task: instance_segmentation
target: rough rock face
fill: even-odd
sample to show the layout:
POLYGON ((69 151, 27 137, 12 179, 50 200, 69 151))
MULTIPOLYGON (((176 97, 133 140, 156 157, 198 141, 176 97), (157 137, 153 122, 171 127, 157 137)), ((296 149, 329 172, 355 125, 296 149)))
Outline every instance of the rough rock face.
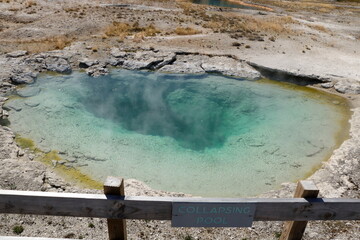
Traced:
POLYGON ((79 62, 79 67, 82 68, 88 68, 95 65, 99 64, 99 61, 95 59, 91 59, 85 58, 83 60, 82 58, 79 62))
POLYGON ((13 69, 10 79, 15 84, 26 84, 33 83, 37 76, 37 75, 38 74, 28 67, 23 65, 24 66, 20 66, 17 68, 13 69))
POLYGON ((201 66, 204 70, 205 72, 210 73, 216 73, 243 78, 253 79, 257 79, 261 77, 260 73, 254 69, 244 62, 241 62, 228 57, 219 57, 215 56, 217 57, 212 57, 207 61, 206 62, 201 64, 201 66))
POLYGON ((45 59, 45 67, 48 71, 52 71, 60 73, 71 73, 72 69, 68 61, 62 58, 54 57, 49 57, 45 59))
POLYGON ((360 94, 360 81, 352 80, 348 79, 346 80, 338 81, 334 86, 335 89, 339 92, 345 94, 360 94))
POLYGON ((106 67, 106 65, 94 65, 90 67, 89 66, 86 70, 86 73, 90 76, 97 77, 101 76, 106 75, 110 72, 109 71, 106 67))
POLYGON ((174 63, 167 65, 163 66, 160 70, 162 72, 183 73, 195 74, 196 73, 205 73, 205 71, 201 66, 202 64, 208 60, 209 60, 209 57, 205 55, 177 55, 176 60, 174 63))
POLYGON ((173 53, 169 52, 147 51, 136 52, 138 53, 127 54, 124 58, 124 62, 122 63, 122 67, 129 69, 135 70, 136 69, 140 70, 143 69, 148 69, 153 70, 158 69, 167 64, 169 64, 174 61, 175 61, 176 57, 177 56, 173 53))
POLYGON ((16 51, 9 53, 6 54, 6 57, 14 58, 21 57, 27 55, 28 52, 23 50, 20 50, 16 51))
POLYGON ((114 57, 117 58, 123 58, 127 56, 128 55, 127 52, 123 51, 118 48, 114 47, 115 48, 111 48, 110 54, 114 57))

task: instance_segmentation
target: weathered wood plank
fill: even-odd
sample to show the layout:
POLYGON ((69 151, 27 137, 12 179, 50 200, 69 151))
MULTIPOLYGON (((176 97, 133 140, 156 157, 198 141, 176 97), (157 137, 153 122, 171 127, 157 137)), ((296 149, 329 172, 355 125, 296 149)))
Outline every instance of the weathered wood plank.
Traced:
POLYGON ((117 219, 126 219, 171 220, 172 202, 196 202, 219 203, 241 203, 254 204, 256 208, 254 221, 298 221, 321 220, 360 220, 360 199, 333 199, 319 198, 315 199, 293 198, 264 199, 258 198, 232 198, 228 199, 214 198, 180 198, 158 197, 124 197, 112 195, 94 194, 56 193, 0 190, 0 213, 47 215, 63 216, 86 217, 108 218, 117 219))
MULTIPOLYGON (((280 238, 280 240, 301 240, 307 225, 307 221, 289 221, 284 223, 284 229, 280 238)), ((318 194, 319 194, 319 190, 314 183, 315 182, 309 181, 299 181, 297 187, 295 191, 294 198, 317 198, 318 194)))
MULTIPOLYGON (((126 220, 122 219, 107 219, 108 230, 109 238, 111 240, 126 240, 127 238, 126 224, 126 220)), ((125 197, 124 180, 125 179, 113 177, 109 176, 106 180, 104 184, 104 194, 109 195, 116 195, 120 196, 125 197)))

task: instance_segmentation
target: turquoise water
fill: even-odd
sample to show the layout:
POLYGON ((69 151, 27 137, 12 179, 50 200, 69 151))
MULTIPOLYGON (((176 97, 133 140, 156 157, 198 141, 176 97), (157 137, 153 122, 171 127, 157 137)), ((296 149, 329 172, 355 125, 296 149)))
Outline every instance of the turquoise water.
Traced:
POLYGON ((278 187, 282 182, 294 181, 303 177, 329 155, 337 142, 335 136, 341 129, 341 122, 344 117, 337 105, 327 101, 310 97, 309 93, 262 82, 247 81, 214 75, 184 75, 122 70, 113 70, 109 76, 94 78, 89 77, 84 73, 76 72, 70 75, 41 76, 36 83, 19 90, 19 95, 24 96, 7 102, 6 107, 12 109, 10 117, 11 127, 23 137, 33 139, 39 148, 45 151, 53 149, 58 150, 63 158, 69 161, 83 172, 102 182, 106 176, 112 175, 139 179, 154 188, 170 191, 182 192, 203 196, 233 197, 246 196, 253 196, 278 187))
POLYGON ((241 5, 242 4, 238 4, 225 0, 192 0, 190 1, 196 4, 200 4, 214 6, 223 7, 238 8, 251 9, 255 9, 257 8, 241 5))

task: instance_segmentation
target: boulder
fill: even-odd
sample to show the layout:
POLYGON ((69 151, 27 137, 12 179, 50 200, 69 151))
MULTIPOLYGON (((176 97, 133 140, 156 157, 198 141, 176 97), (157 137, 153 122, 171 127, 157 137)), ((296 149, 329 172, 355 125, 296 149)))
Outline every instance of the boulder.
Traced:
POLYGON ((176 54, 174 53, 167 53, 169 54, 163 57, 163 61, 154 66, 153 69, 156 70, 154 69, 159 69, 166 65, 172 64, 172 63, 176 61, 176 54))
POLYGON ((91 59, 85 58, 79 61, 79 67, 82 68, 88 68, 95 65, 99 64, 99 61, 94 59, 91 59))
POLYGON ((71 67, 67 60, 66 60, 62 58, 52 57, 50 57, 45 59, 45 67, 48 71, 52 71, 60 73, 71 73, 72 71, 71 67))
POLYGON ((14 69, 10 77, 11 82, 15 84, 26 84, 33 83, 36 78, 38 74, 29 68, 25 67, 19 67, 21 68, 14 69))
POLYGON ((86 72, 89 76, 96 77, 107 75, 109 72, 109 70, 105 67, 107 66, 102 66, 97 65, 90 67, 86 69, 86 72))
POLYGON ((323 83, 322 82, 321 87, 328 89, 328 88, 332 88, 334 85, 334 83, 332 82, 326 82, 328 83, 323 83))

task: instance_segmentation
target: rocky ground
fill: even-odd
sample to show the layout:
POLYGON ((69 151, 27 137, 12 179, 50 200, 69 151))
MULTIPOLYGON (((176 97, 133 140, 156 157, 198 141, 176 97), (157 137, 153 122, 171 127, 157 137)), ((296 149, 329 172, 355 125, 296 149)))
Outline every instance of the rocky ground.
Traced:
MULTIPOLYGON (((360 28, 360 5, 355 2, 322 2, 254 1, 255 4, 264 4, 274 11, 231 9, 194 5, 187 2, 166 1, 80 1, 22 1, 0 0, 0 120, 3 126, 0 126, 0 189, 33 190, 39 191, 98 192, 98 190, 83 189, 72 183, 64 181, 54 169, 34 160, 37 153, 18 147, 14 133, 8 128, 6 118, 14 109, 2 109, 8 95, 17 91, 22 84, 32 83, 40 73, 49 71, 64 74, 80 68, 93 77, 108 73, 111 67, 152 70, 168 72, 215 73, 254 79, 264 76, 281 81, 287 81, 309 85, 344 96, 351 101, 353 114, 351 120, 350 136, 321 168, 310 177, 318 186, 323 197, 359 198, 360 118, 360 57, 360 28), (103 4, 122 4, 114 6, 103 4)), ((183 229, 171 228, 168 221, 128 221, 129 239, 278 239, 283 224, 279 222, 255 222, 252 228, 238 229, 183 229)), ((22 226, 25 230, 19 235, 96 239, 106 239, 106 221, 99 219, 5 215, 1 214, 0 235, 17 235, 13 232, 14 226, 22 226)), ((326 222, 310 222, 306 230, 304 239, 360 239, 360 223, 353 221, 330 221, 326 222)), ((128 195, 168 196, 183 196, 177 193, 167 193, 151 189, 137 180, 126 180, 126 191, 128 195)), ((264 197, 291 197, 296 185, 292 183, 284 183, 282 189, 266 193, 264 197)))

